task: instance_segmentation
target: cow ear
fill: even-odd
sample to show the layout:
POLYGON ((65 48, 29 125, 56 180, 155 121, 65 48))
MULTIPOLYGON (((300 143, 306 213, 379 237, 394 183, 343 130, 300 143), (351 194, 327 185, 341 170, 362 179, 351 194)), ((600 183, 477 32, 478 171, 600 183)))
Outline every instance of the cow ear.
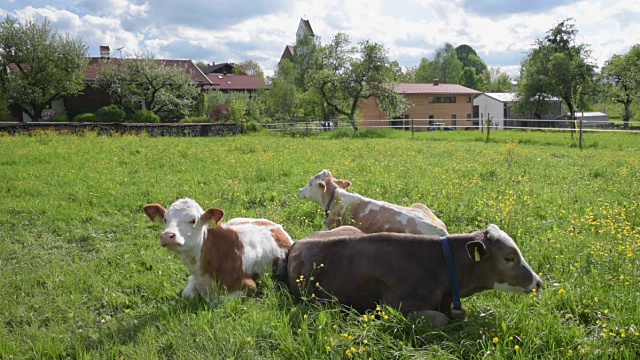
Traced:
POLYGON ((144 207, 144 211, 145 213, 149 218, 152 222, 160 221, 161 223, 164 219, 164 215, 166 211, 164 207, 159 204, 149 204, 144 207))
POLYGON ((350 181, 346 180, 336 180, 335 182, 340 188, 345 189, 349 188, 352 184, 350 181))
POLYGON ((200 220, 204 225, 212 221, 210 220, 214 220, 215 224, 217 224, 223 219, 224 215, 224 211, 220 209, 215 208, 211 208, 207 210, 206 210, 204 214, 201 216, 200 220))
POLYGON ((486 248, 484 244, 480 241, 472 241, 468 243, 467 242, 466 247, 470 258, 477 262, 482 260, 486 255, 486 248))
POLYGON ((326 191, 326 183, 323 181, 319 181, 317 184, 323 193, 324 192, 326 191))

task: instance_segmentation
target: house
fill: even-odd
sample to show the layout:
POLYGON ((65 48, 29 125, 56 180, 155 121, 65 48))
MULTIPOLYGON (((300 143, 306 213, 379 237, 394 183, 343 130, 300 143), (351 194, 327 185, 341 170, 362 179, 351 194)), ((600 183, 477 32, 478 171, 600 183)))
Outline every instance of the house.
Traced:
POLYGON ((234 68, 233 64, 229 63, 223 63, 217 64, 214 62, 207 66, 201 67, 199 67, 202 72, 207 75, 212 73, 219 74, 233 74, 234 72, 234 68))
POLYGON ((259 89, 268 89, 268 86, 261 77, 254 75, 228 75, 216 73, 206 74, 212 85, 203 86, 204 91, 218 90, 226 94, 233 92, 244 92, 248 93, 250 99, 255 96, 255 92, 259 89))
POLYGON ((513 107, 518 100, 518 93, 510 92, 488 92, 477 96, 474 100, 474 107, 478 120, 478 125, 482 127, 486 126, 487 119, 491 119, 491 127, 501 129, 513 127, 555 127, 555 124, 549 120, 555 118, 562 113, 562 101, 552 96, 548 101, 551 111, 549 115, 543 116, 543 119, 535 120, 529 120, 532 116, 517 114, 513 107), (522 119, 527 117, 527 120, 522 119))
POLYGON ((371 98, 364 101, 361 107, 362 115, 362 120, 358 127, 365 128, 386 127, 390 126, 407 130, 412 127, 417 130, 426 130, 430 127, 438 125, 460 129, 468 128, 474 126, 473 115, 473 98, 482 92, 456 84, 448 84, 440 83, 437 79, 432 83, 401 83, 396 85, 395 91, 405 95, 410 104, 400 119, 389 119, 388 115, 380 107, 376 99, 371 98))
MULTIPOLYGON (((315 37, 314 33, 309 20, 305 20, 301 17, 298 28, 296 32, 296 42, 303 38, 306 34, 310 36, 315 37)), ((295 54, 295 45, 286 45, 280 60, 287 59, 292 60, 295 54)))
MULTIPOLYGON (((62 99, 57 103, 52 104, 52 108, 57 114, 64 110, 69 114, 69 118, 81 113, 90 112, 95 112, 101 108, 111 104, 110 96, 106 91, 93 87, 99 73, 100 68, 104 61, 116 62, 125 61, 127 59, 113 58, 110 57, 110 50, 108 46, 100 46, 100 57, 93 57, 89 58, 89 63, 85 72, 85 80, 86 86, 82 93, 75 96, 62 99)), ((190 60, 160 59, 155 60, 162 63, 167 67, 176 67, 184 70, 201 89, 206 86, 212 84, 208 77, 190 60)))

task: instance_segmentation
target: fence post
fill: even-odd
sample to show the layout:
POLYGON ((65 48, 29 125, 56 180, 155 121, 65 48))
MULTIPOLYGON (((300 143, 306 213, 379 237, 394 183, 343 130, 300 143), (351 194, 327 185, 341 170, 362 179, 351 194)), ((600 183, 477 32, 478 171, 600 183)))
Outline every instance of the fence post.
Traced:
POLYGON ((580 118, 579 127, 579 147, 582 151, 583 143, 583 117, 580 118))
POLYGON ((414 120, 412 117, 411 122, 411 127, 412 139, 414 136, 414 120))
POLYGON ((490 139, 490 133, 491 123, 491 119, 487 118, 486 124, 487 128, 487 137, 486 141, 489 141, 490 139))

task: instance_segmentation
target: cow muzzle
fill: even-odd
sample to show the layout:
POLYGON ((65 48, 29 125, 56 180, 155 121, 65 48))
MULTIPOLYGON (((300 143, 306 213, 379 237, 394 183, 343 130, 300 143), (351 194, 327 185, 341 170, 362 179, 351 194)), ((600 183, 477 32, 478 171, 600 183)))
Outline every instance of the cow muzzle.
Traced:
POLYGON ((178 246, 181 246, 182 244, 178 239, 175 232, 168 231, 164 231, 160 236, 160 245, 163 247, 170 248, 178 246))

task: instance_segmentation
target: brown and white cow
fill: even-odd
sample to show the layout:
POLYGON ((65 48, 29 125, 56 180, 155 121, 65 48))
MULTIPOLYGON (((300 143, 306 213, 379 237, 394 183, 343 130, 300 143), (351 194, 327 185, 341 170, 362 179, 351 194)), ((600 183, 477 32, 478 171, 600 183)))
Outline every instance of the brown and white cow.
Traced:
POLYGON ((329 170, 323 170, 312 178, 304 188, 300 189, 299 198, 307 199, 316 203, 325 209, 326 220, 325 224, 329 230, 342 225, 351 224, 357 227, 365 233, 390 232, 438 235, 448 235, 446 226, 425 204, 415 203, 410 207, 406 207, 368 198, 358 194, 350 193, 345 190, 351 186, 351 181, 335 179, 329 170))
POLYGON ((226 223, 222 222, 224 211, 213 207, 204 211, 198 203, 191 199, 179 199, 167 209, 157 203, 144 206, 144 212, 153 222, 158 218, 164 219, 165 230, 160 236, 160 245, 180 255, 191 274, 186 287, 182 293, 182 297, 191 297, 197 292, 206 299, 214 301, 221 300, 221 293, 226 292, 226 298, 236 297, 243 294, 254 295, 257 289, 255 282, 259 276, 270 270, 276 271, 278 266, 284 266, 284 260, 288 250, 293 243, 291 238, 282 226, 271 221, 263 219, 235 218, 226 223), (207 227, 211 221, 216 227, 207 227))
MULTIPOLYGON (((333 237, 326 231, 319 232, 296 242, 290 250, 287 260, 288 281, 294 294, 328 299, 334 297, 341 303, 360 311, 374 308, 379 304, 385 304, 399 310, 406 315, 416 315, 430 318, 435 326, 446 325, 450 319, 464 315, 464 311, 452 311, 452 292, 443 250, 438 236, 391 233, 358 234, 349 229, 343 232, 341 227, 333 230, 333 237), (300 278, 314 280, 301 283, 300 278)), ((540 277, 530 268, 514 241, 496 225, 491 224, 483 231, 447 236, 456 270, 461 298, 489 289, 525 293, 540 289, 542 282, 540 277)))

